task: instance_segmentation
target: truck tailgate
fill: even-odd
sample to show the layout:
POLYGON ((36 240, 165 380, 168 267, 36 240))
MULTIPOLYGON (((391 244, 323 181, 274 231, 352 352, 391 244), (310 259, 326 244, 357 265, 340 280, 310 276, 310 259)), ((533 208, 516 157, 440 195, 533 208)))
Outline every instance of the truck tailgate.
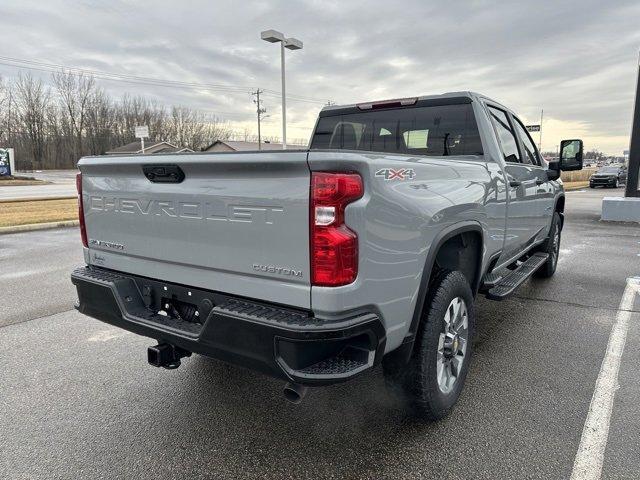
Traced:
POLYGON ((89 247, 85 254, 86 263, 160 280, 306 308, 310 308, 309 241, 309 171, 305 151, 96 157, 83 158, 78 164, 82 174, 83 202, 89 247), (170 169, 177 166, 185 175, 180 183, 150 181, 143 171, 143 166, 170 169))

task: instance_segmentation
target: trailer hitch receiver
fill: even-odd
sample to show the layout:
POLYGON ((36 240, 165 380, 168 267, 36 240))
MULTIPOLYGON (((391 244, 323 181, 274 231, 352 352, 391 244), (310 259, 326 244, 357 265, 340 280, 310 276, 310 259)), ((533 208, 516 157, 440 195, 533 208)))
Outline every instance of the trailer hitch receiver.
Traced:
POLYGON ((191 356, 191 352, 167 343, 162 343, 148 348, 148 361, 151 365, 168 369, 177 369, 181 364, 181 358, 191 356))

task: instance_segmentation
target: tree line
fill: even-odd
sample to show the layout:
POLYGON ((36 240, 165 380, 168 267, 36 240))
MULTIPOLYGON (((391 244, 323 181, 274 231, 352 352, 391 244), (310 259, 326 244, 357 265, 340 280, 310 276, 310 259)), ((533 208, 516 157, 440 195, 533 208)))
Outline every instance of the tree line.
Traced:
POLYGON ((218 139, 225 140, 236 136, 228 124, 202 112, 182 106, 166 106, 156 101, 140 96, 125 95, 116 100, 97 85, 94 78, 86 75, 66 72, 53 73, 49 85, 29 74, 22 74, 11 82, 0 80, 0 143, 15 148, 16 169, 33 169, 74 168, 80 156, 89 155, 100 155, 108 151, 136 140, 133 129, 138 125, 148 125, 153 140, 167 141, 177 146, 200 150, 218 139))

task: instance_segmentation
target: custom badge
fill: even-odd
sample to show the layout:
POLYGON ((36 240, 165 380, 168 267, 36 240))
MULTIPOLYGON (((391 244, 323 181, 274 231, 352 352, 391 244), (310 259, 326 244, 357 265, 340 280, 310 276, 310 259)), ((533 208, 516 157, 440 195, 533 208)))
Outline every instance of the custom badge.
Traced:
POLYGON ((413 179, 416 175, 414 169, 397 169, 385 168, 379 170, 375 172, 375 176, 378 177, 384 178, 385 181, 392 181, 397 180, 402 181, 408 179, 413 179))

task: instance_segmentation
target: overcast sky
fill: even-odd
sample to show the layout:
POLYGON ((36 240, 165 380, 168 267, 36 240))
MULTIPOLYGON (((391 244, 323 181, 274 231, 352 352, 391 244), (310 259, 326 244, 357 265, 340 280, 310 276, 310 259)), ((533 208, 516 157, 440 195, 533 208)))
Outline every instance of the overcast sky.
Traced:
MULTIPOLYGON (((215 84, 238 89, 173 88, 100 80, 99 84, 116 97, 126 92, 154 97, 165 103, 181 104, 217 114, 237 128, 256 131, 254 107, 248 92, 256 87, 280 91, 279 47, 259 40, 260 31, 271 27, 304 41, 304 50, 287 53, 287 86, 289 94, 306 99, 288 101, 288 138, 308 138, 318 111, 326 100, 343 103, 472 89, 499 100, 517 112, 527 124, 539 123, 540 109, 544 109, 543 150, 554 150, 560 138, 579 137, 584 139, 587 147, 619 155, 628 147, 640 41, 640 1, 540 0, 533 2, 499 1, 361 1, 345 0, 195 1, 49 0, 45 1, 3 0, 0 4, 1 33, 0 63, 9 63, 5 57, 169 80, 215 84)), ((280 135, 280 100, 274 95, 263 98, 269 115, 264 127, 265 134, 280 135)), ((20 70, 14 66, 0 65, 0 76, 16 76, 20 70)), ((33 71, 47 79, 50 74, 33 71)))

